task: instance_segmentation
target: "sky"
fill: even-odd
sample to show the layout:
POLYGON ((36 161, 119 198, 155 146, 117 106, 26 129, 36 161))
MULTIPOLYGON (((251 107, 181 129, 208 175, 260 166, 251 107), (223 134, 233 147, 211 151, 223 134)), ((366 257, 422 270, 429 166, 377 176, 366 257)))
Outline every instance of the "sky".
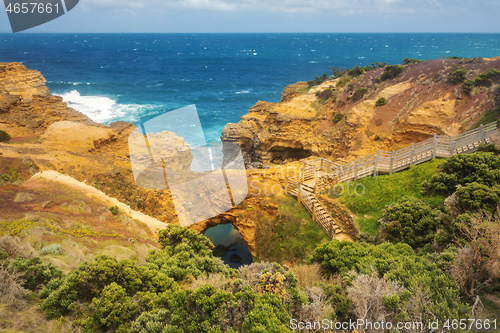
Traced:
MULTIPOLYGON (((184 32, 285 32, 477 32, 496 33, 500 32, 500 0, 259 0, 80 0, 79 4, 71 11, 52 21, 25 31, 34 33, 41 32, 94 32, 141 32, 175 33, 184 32)), ((0 32, 12 32, 4 8, 0 3, 0 32)))

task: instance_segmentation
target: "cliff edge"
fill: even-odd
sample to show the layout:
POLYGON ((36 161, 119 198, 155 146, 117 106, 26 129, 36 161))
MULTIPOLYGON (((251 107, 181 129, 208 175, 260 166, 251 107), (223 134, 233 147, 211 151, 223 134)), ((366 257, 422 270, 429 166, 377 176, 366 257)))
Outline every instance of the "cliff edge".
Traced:
POLYGON ((490 59, 475 58, 471 59, 446 59, 421 62, 411 61, 405 65, 356 67, 335 78, 318 77, 315 81, 296 83, 285 88, 280 103, 257 102, 237 124, 228 124, 222 132, 221 141, 237 143, 243 149, 246 165, 280 164, 313 156, 318 156, 334 160, 341 158, 349 160, 381 150, 392 150, 427 138, 435 134, 455 135, 473 128, 485 117, 494 118, 498 116, 496 108, 500 99, 500 60, 496 58, 490 59))

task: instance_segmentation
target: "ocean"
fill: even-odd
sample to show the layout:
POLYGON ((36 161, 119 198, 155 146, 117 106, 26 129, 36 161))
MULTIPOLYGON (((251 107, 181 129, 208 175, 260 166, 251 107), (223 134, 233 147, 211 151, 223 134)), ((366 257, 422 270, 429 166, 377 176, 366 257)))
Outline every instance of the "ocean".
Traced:
POLYGON ((371 34, 367 33, 314 33, 294 34, 263 33, 259 34, 0 34, 0 62, 23 62, 28 68, 38 70, 44 75, 53 94, 60 95, 72 107, 86 114, 95 121, 107 124, 121 120, 137 122, 142 119, 192 104, 196 105, 207 141, 218 141, 224 126, 229 122, 237 122, 257 100, 279 102, 284 86, 299 81, 306 81, 330 71, 329 66, 349 68, 358 65, 364 66, 376 62, 399 64, 404 58, 437 59, 453 56, 468 57, 492 57, 500 55, 500 34, 384 33, 371 34))

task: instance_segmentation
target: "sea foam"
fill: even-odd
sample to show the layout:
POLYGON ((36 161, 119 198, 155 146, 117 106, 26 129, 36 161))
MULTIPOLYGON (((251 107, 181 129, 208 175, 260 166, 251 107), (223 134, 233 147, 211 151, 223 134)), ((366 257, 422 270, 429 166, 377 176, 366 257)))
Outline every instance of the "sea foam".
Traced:
POLYGON ((82 96, 77 90, 72 90, 72 91, 60 94, 59 94, 68 105, 70 107, 86 115, 94 121, 102 123, 109 123, 113 121, 121 120, 136 121, 146 110, 150 110, 159 106, 132 104, 122 104, 107 96, 82 96))

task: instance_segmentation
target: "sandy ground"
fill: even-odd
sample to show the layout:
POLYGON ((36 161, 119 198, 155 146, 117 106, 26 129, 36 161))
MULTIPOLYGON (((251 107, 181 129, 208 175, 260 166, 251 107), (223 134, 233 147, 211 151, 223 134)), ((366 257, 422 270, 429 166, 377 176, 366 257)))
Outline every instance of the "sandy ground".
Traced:
POLYGON ((110 206, 117 206, 122 212, 135 219, 144 223, 155 233, 160 229, 164 229, 167 224, 140 212, 132 209, 127 205, 114 198, 108 196, 101 191, 91 186, 77 180, 67 175, 51 170, 52 171, 44 171, 33 175, 32 179, 44 179, 54 181, 68 186, 81 191, 90 197, 92 197, 106 203, 110 206))

